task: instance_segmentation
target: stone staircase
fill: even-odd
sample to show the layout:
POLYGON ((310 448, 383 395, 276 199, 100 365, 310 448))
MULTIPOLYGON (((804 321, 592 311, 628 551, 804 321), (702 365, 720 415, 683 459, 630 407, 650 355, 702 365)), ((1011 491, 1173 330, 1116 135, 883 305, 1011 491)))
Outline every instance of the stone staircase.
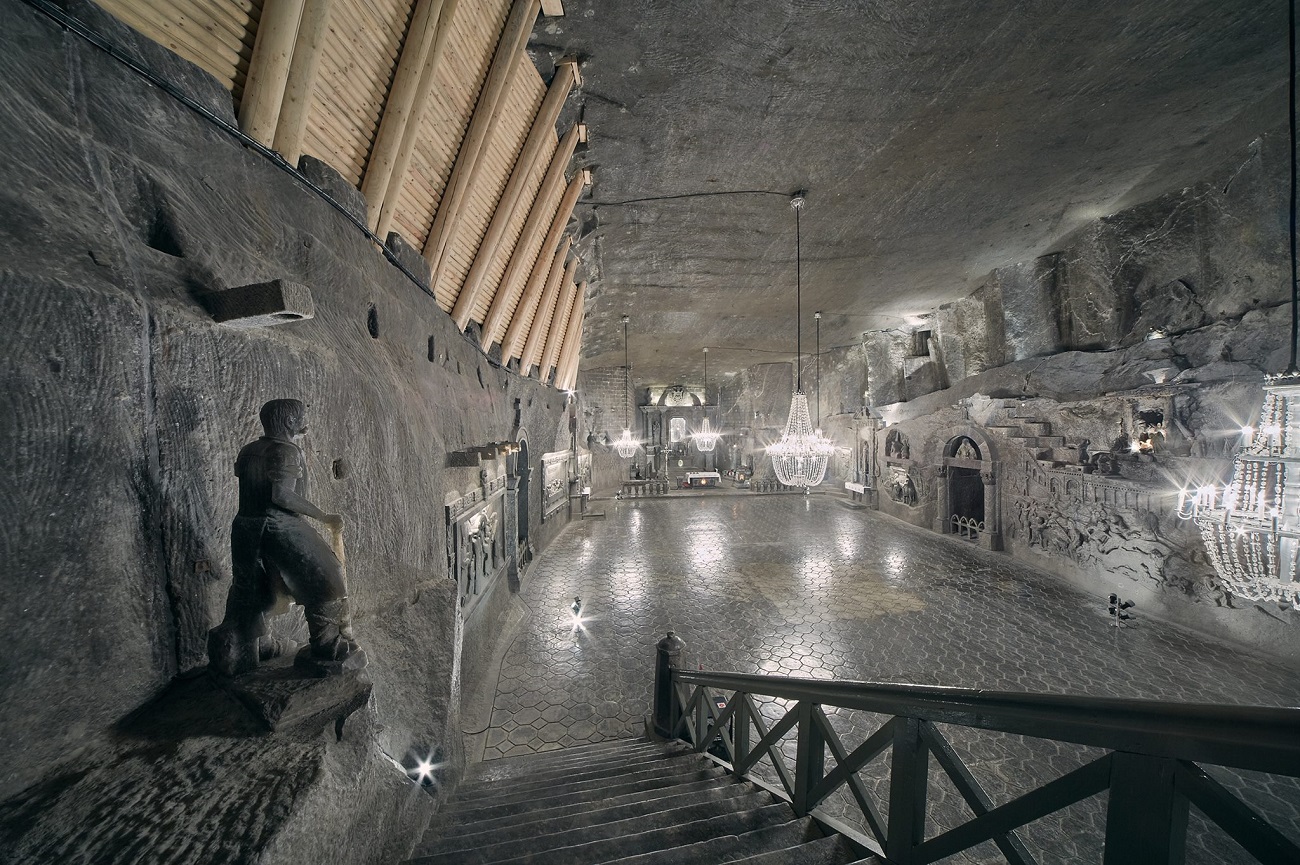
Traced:
POLYGON ((999 433, 1011 440, 1019 443, 1033 455, 1039 464, 1046 468, 1058 468, 1077 465, 1078 444, 1067 444, 1064 436, 1052 435, 1052 423, 1027 416, 1018 415, 1019 405, 1017 400, 1006 400, 1002 406, 1005 416, 1002 422, 988 424, 985 428, 999 433))
POLYGON ((580 865, 584 863, 616 863, 620 865, 747 863, 754 865, 830 865, 853 862, 872 863, 883 860, 859 857, 845 837, 823 832, 810 817, 797 818, 788 804, 750 782, 739 780, 682 744, 630 739, 472 765, 449 805, 436 817, 410 862, 422 865, 580 865))

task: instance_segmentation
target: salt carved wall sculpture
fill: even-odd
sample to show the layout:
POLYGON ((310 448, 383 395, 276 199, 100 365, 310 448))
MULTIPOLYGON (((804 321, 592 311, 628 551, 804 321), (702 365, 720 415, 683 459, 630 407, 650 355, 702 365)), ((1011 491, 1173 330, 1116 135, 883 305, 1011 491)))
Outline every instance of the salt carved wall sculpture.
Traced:
POLYGON ((507 561, 505 546, 503 505, 506 487, 506 475, 502 473, 489 480, 485 478, 482 486, 446 504, 448 565, 450 574, 457 582, 459 603, 463 617, 468 625, 480 603, 495 587, 506 567, 507 561))

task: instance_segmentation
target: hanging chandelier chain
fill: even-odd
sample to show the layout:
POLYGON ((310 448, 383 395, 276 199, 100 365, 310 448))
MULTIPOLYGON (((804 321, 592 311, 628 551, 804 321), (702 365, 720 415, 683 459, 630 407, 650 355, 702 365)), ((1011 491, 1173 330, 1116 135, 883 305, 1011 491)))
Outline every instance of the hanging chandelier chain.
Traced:
POLYGON ((800 217, 805 199, 802 191, 791 198, 791 207, 795 211, 796 221, 796 391, 802 391, 801 368, 801 233, 800 217))
POLYGON ((816 346, 815 365, 816 387, 816 403, 817 429, 821 429, 820 420, 820 332, 821 312, 819 311, 814 313, 816 324, 816 346))
POLYGON ((624 366, 625 376, 625 390, 624 394, 625 410, 625 429, 630 429, 630 376, 628 346, 628 334, 629 316, 624 315, 621 320, 624 325, 625 337, 625 362, 624 366))
POLYGON ((1297 165, 1296 144, 1297 130, 1296 107, 1296 68, 1297 64, 1295 0, 1289 0, 1289 101, 1290 173, 1289 231, 1292 291, 1291 342, 1290 363, 1287 370, 1288 374, 1300 374, 1300 366, 1297 361, 1298 344, 1300 340, 1300 284, 1297 280, 1297 165))

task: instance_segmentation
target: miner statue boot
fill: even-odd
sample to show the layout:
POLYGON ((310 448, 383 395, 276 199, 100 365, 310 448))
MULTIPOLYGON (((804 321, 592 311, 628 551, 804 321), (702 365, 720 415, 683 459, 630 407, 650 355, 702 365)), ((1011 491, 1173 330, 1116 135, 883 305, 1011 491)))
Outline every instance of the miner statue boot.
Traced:
POLYGON ((367 660, 365 653, 354 639, 351 627, 348 598, 344 597, 314 605, 305 611, 311 642, 299 650, 294 664, 321 676, 348 671, 356 671, 365 667, 367 660))

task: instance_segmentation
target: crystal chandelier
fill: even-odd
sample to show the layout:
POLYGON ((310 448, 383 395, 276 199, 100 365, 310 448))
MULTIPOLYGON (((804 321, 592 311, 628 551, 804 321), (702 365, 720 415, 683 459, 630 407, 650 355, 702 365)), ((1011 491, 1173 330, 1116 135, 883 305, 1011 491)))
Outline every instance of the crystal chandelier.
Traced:
MULTIPOLYGON (((692 438, 699 452, 705 453, 714 451, 717 441, 721 436, 721 432, 712 430, 710 421, 706 414, 702 421, 701 428, 692 434, 692 438)), ((708 389, 707 382, 707 368, 708 348, 704 347, 704 402, 707 410, 708 389)))
POLYGON ((800 213, 805 201, 802 192, 792 197, 791 204, 796 216, 796 388, 792 397, 787 423, 780 440, 766 448, 779 482, 785 485, 807 488, 821 483, 826 471, 830 450, 818 431, 813 430, 806 394, 802 391, 801 368, 801 336, 799 324, 801 309, 801 248, 800 213))
POLYGON ((625 363, 624 367, 625 377, 624 395, 625 399, 625 426, 619 439, 614 442, 614 448, 619 457, 625 459, 633 457, 639 448, 640 444, 638 440, 633 438, 630 428, 630 413, 628 392, 630 388, 628 357, 628 332, 629 316, 625 315, 621 319, 624 326, 625 336, 625 363))
POLYGON ((1300 366, 1297 362, 1297 347, 1300 343, 1300 285, 1297 279, 1296 215, 1297 211, 1295 1, 1290 8, 1290 120, 1291 172, 1289 232, 1292 286, 1292 326, 1290 363, 1285 373, 1266 377, 1258 429, 1243 428, 1244 443, 1234 459, 1232 482, 1221 492, 1211 485, 1181 492, 1178 515, 1195 521, 1202 535, 1211 562, 1225 587, 1238 596, 1300 607, 1300 584, 1297 580, 1297 557, 1300 552, 1300 476, 1291 476, 1291 467, 1300 465, 1300 366))
POLYGON ((1221 492, 1211 484, 1180 494, 1179 516, 1194 520, 1203 537, 1211 563, 1227 588, 1235 595, 1254 600, 1270 601, 1300 609, 1300 582, 1296 581, 1297 555, 1300 551, 1300 477, 1288 477, 1288 467, 1300 463, 1300 373, 1293 367, 1285 373, 1267 378, 1258 434, 1250 435, 1234 459, 1232 482, 1221 492))

